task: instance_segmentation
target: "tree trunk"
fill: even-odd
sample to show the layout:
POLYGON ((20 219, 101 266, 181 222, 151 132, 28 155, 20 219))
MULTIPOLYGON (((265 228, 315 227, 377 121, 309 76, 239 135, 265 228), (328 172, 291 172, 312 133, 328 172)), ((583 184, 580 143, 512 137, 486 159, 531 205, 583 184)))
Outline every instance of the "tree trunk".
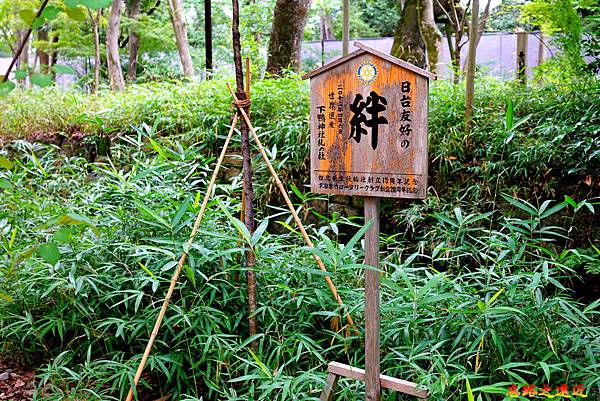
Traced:
POLYGON ((491 0, 488 0, 482 14, 482 18, 480 19, 477 36, 476 41, 476 47, 477 47, 480 41, 486 26, 488 18, 489 18, 489 13, 491 4, 491 0))
POLYGON ((51 42, 53 45, 52 49, 49 54, 50 57, 49 62, 49 70, 57 63, 58 59, 58 51, 56 46, 57 42, 58 44, 59 38, 58 34, 51 38, 51 42))
MULTIPOLYGON (((29 38, 32 32, 32 28, 31 27, 25 31, 17 31, 17 39, 18 41, 16 49, 12 59, 4 75, 0 80, 0 84, 7 81, 12 70, 24 52, 27 54, 27 57, 23 57, 25 62, 26 60, 28 65, 28 49, 27 49, 29 38)), ((50 0, 43 0, 43 1, 35 16, 36 19, 41 15, 50 0)))
POLYGON ((445 23, 445 30, 449 51, 451 62, 451 67, 453 75, 453 83, 457 85, 460 71, 460 50, 457 55, 455 44, 452 37, 452 30, 451 26, 449 22, 445 23))
MULTIPOLYGON (((29 66, 29 39, 27 35, 26 36, 26 31, 17 30, 17 37, 20 44, 25 43, 22 45, 22 49, 21 53, 17 55, 17 68, 20 70, 27 70, 29 66)), ((18 81, 23 84, 25 83, 25 78, 18 81)))
POLYGON ((168 0, 169 11, 175 35, 176 43, 181 63, 184 76, 190 79, 193 78, 194 73, 193 64, 191 56, 185 23, 182 0, 168 0))
POLYGON ((436 72, 440 52, 441 54, 442 44, 442 35, 435 21, 434 12, 433 0, 421 0, 421 4, 422 8, 421 13, 420 29, 426 47, 428 67, 429 71, 436 72))
POLYGON ((89 16, 91 21, 94 40, 95 57, 94 58, 94 79, 92 89, 92 93, 96 92, 98 88, 100 79, 101 57, 101 52, 99 30, 99 24, 102 12, 100 8, 96 12, 95 18, 92 11, 88 9, 89 16))
MULTIPOLYGON (((254 201, 253 180, 249 136, 249 129, 244 119, 241 119, 242 155, 243 161, 244 203, 244 222, 251 235, 254 233, 255 228, 253 206, 254 201)), ((248 99, 244 86, 243 72, 242 68, 240 36, 239 27, 239 7, 238 0, 232 0, 233 6, 233 18, 232 29, 235 71, 236 79, 236 95, 239 100, 243 100, 248 99)), ((255 314, 257 307, 256 274, 254 270, 255 262, 255 255, 252 249, 246 250, 246 256, 248 300, 249 326, 249 337, 257 335, 257 322, 255 314)), ((255 350, 259 347, 256 340, 251 343, 251 348, 255 350)), ((249 105, 244 109, 249 116, 249 105)))
MULTIPOLYGON (((40 72, 44 73, 48 73, 50 70, 50 56, 46 50, 41 47, 37 47, 37 54, 40 66, 40 72)), ((39 42, 44 42, 44 46, 48 46, 49 42, 48 41, 49 37, 47 27, 41 27, 37 32, 37 38, 39 42)))
POLYGON ((109 80, 111 89, 115 91, 122 90, 125 88, 125 84, 121 68, 119 49, 120 21, 121 5, 122 7, 121 0, 113 0, 110 12, 110 14, 106 36, 107 66, 109 80))
POLYGON ((304 29, 310 6, 312 0, 277 0, 274 11, 271 35, 268 48, 269 57, 267 63, 267 71, 273 75, 281 75, 283 69, 288 68, 298 71, 300 67, 301 48, 304 34, 304 29))
POLYGON ((210 79, 212 75, 213 65, 212 30, 212 9, 211 0, 204 0, 205 32, 205 49, 206 79, 210 79))
POLYGON ((474 87, 474 83, 476 60, 477 38, 477 34, 479 27, 479 0, 472 0, 472 14, 469 35, 469 50, 467 60, 466 83, 465 108, 465 123, 466 133, 470 132, 472 125, 473 109, 474 87))
POLYGON ((320 38, 322 41, 326 41, 335 39, 332 28, 331 16, 325 13, 325 10, 321 9, 319 17, 320 17, 320 38))
MULTIPOLYGON (((131 24, 129 30, 128 50, 129 56, 129 61, 127 77, 129 82, 133 82, 136 80, 138 61, 138 56, 140 44, 140 35, 136 32, 137 28, 135 24, 131 24)), ((129 19, 136 20, 139 18, 141 7, 141 0, 131 0, 128 4, 127 13, 129 19)))
POLYGON ((391 53, 394 56, 422 68, 426 68, 426 52, 425 43, 422 36, 420 27, 421 13, 421 0, 406 0, 406 2, 395 35, 391 53))

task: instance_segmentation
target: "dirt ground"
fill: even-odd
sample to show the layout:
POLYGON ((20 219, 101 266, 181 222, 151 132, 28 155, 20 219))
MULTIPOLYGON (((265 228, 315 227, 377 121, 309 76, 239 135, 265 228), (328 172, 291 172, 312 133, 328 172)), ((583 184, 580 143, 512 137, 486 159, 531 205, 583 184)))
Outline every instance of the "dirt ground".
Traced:
POLYGON ((32 400, 34 391, 35 376, 35 372, 31 370, 25 370, 13 363, 9 362, 0 361, 0 400, 22 401, 26 401, 32 400))

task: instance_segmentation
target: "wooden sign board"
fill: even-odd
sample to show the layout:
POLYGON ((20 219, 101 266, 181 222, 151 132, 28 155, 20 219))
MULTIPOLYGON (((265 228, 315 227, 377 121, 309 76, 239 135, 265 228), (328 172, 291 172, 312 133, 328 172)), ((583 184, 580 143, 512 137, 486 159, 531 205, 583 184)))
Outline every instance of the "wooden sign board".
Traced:
POLYGON ((429 79, 436 75, 359 43, 354 44, 360 49, 304 76, 311 79, 311 189, 313 193, 361 196, 424 199, 427 191, 428 163, 427 153, 428 89, 429 79))

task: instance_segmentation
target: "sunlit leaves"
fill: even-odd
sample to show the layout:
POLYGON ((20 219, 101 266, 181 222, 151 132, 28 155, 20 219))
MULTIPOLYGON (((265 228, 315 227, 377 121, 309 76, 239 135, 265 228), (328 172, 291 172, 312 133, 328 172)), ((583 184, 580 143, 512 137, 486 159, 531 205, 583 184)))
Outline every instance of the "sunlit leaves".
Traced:
POLYGON ((31 83, 41 87, 46 87, 51 85, 55 82, 54 81, 51 76, 52 75, 46 74, 36 73, 31 75, 30 79, 31 83))
POLYGON ((56 73, 60 73, 67 74, 76 75, 77 73, 72 67, 65 65, 56 64, 52 66, 52 70, 56 73))
POLYGON ((24 10, 19 11, 19 16, 26 24, 31 25, 36 17, 36 13, 32 10, 28 9, 24 9, 24 10))
POLYGON ((60 260, 61 256, 60 250, 59 250, 57 245, 53 242, 48 242, 48 243, 40 245, 38 249, 38 252, 42 259, 48 263, 54 265, 60 260))
POLYGON ((84 6, 94 10, 108 7, 112 4, 112 0, 80 0, 80 4, 84 6))
POLYGON ((0 83, 0 97, 6 96, 8 94, 13 90, 16 88, 16 84, 14 82, 10 81, 7 81, 0 83))
POLYGON ((76 7, 71 8, 67 7, 64 12, 72 19, 76 21, 83 22, 85 21, 87 16, 85 12, 82 8, 76 7))
POLYGON ((24 70, 16 70, 15 72, 14 70, 14 75, 15 79, 19 80, 24 79, 28 76, 28 72, 24 70))
POLYGON ((11 160, 3 156, 0 156, 0 167, 5 169, 10 170, 13 168, 14 164, 11 160))

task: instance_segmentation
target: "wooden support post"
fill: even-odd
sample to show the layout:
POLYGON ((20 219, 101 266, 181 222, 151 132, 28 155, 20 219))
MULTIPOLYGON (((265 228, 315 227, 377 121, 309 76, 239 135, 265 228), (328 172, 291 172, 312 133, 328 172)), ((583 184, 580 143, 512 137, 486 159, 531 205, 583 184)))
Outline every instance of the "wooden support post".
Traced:
POLYGON ((528 39, 528 32, 517 32, 517 67, 516 71, 517 79, 520 84, 525 85, 526 83, 527 61, 528 39))
POLYGON ((376 269, 367 269, 365 272, 365 369, 366 401, 380 401, 380 308, 379 237, 380 215, 380 200, 376 197, 364 197, 364 203, 365 223, 372 221, 371 225, 365 236, 365 264, 372 266, 376 269))
POLYGON ((537 66, 539 66, 543 63, 544 59, 545 51, 544 37, 543 32, 540 32, 540 35, 538 39, 539 43, 538 44, 538 53, 537 66))
MULTIPOLYGON (((427 399, 428 395, 428 391, 419 389, 416 383, 411 382, 384 375, 380 375, 379 379, 381 388, 387 389, 418 397, 420 399, 427 399)), ((365 370, 336 362, 331 362, 328 366, 328 373, 361 381, 365 381, 365 370)))
POLYGON ((327 380, 325 387, 323 391, 320 396, 320 401, 332 401, 335 393, 335 388, 339 379, 339 376, 333 373, 328 373, 327 380))
MULTIPOLYGON (((265 151, 263 146, 246 113, 243 107, 237 106, 239 101, 235 93, 229 83, 225 83, 229 90, 239 111, 247 125, 254 139, 259 151, 279 189, 303 237, 309 248, 314 248, 312 241, 308 235, 301 220, 296 211, 283 184, 277 174, 265 151)), ((343 302, 330 276, 326 274, 325 279, 332 293, 340 308, 344 307, 343 302)), ((313 253, 313 257, 322 272, 327 272, 325 265, 319 256, 313 253)), ((349 312, 346 312, 346 317, 349 327, 353 329, 358 336, 358 331, 349 312)))

